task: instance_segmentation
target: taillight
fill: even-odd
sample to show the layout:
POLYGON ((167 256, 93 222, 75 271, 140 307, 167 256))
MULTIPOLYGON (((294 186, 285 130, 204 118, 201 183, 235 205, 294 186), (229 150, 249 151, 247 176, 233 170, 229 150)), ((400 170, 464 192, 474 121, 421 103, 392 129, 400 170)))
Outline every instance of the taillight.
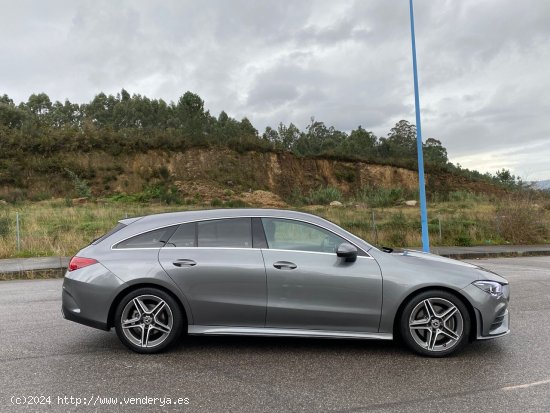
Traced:
POLYGON ((68 269, 69 271, 73 271, 91 265, 98 263, 99 262, 94 259, 75 256, 73 257, 72 257, 69 263, 68 269))

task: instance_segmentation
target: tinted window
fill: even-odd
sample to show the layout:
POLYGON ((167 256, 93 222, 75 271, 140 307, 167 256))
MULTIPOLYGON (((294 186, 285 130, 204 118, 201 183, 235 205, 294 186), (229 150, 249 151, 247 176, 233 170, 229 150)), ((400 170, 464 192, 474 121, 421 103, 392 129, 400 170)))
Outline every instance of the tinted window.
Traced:
POLYGON ((194 247, 197 245, 195 243, 196 223, 189 223, 180 225, 165 246, 169 247, 194 247))
POLYGON ((126 225, 122 223, 118 223, 115 227, 108 232, 102 236, 96 239, 91 243, 94 245, 95 245, 117 232, 126 226, 126 225))
POLYGON ((161 248, 166 242, 177 228, 177 226, 173 226, 171 227, 167 227, 147 232, 128 239, 121 242, 117 244, 115 248, 161 248))
POLYGON ((274 249, 294 250, 316 252, 325 252, 334 253, 338 245, 346 241, 342 238, 328 231, 316 226, 298 221, 280 219, 262 218, 262 221, 269 248, 274 249))
POLYGON ((198 247, 243 247, 248 248, 252 247, 252 241, 251 218, 237 218, 233 219, 226 219, 198 222, 198 247))

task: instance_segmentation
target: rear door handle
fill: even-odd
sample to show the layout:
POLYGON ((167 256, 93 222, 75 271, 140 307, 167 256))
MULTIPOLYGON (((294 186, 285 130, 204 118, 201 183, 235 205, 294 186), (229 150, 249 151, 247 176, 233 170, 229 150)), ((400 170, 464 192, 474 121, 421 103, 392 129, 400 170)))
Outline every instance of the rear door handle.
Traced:
POLYGON ((278 261, 273 264, 274 267, 278 269, 285 270, 292 270, 297 268, 297 265, 291 262, 285 261, 278 261))
POLYGON ((188 259, 179 259, 173 262, 174 267, 175 266, 180 267, 191 267, 196 265, 197 264, 194 260, 188 259))

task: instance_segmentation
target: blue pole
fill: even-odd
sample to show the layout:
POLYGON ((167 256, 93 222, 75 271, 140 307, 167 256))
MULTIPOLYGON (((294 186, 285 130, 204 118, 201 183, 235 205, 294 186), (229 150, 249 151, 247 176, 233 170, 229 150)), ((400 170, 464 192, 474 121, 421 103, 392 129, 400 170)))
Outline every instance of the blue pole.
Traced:
POLYGON ((413 1, 409 0, 410 6, 410 14, 411 32, 412 48, 413 70, 414 83, 415 101, 416 123, 417 143, 418 165, 419 193, 420 197, 421 217, 422 238, 423 252, 430 252, 429 241, 426 200, 424 170, 423 151, 421 125, 420 112, 420 106, 418 84, 415 37, 413 5, 413 1))

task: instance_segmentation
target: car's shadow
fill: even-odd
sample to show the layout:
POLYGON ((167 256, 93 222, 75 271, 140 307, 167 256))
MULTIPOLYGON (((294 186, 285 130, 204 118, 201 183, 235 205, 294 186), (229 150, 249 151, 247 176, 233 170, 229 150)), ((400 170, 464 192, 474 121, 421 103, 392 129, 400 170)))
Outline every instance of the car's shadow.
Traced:
POLYGON ((180 339, 179 342, 172 347, 174 351, 205 350, 217 350, 225 348, 237 351, 240 349, 252 350, 287 351, 289 350, 298 351, 363 351, 367 348, 372 351, 399 351, 403 350, 402 346, 394 341, 372 340, 344 339, 303 338, 291 337, 266 337, 244 336, 185 336, 180 339))
MULTIPOLYGON (((183 336, 169 351, 175 352, 191 352, 195 353, 208 352, 218 353, 225 351, 235 354, 240 352, 244 354, 252 352, 279 353, 300 353, 313 355, 317 353, 354 356, 365 355, 406 358, 413 357, 418 357, 399 340, 390 340, 328 339, 316 338, 276 337, 227 336, 183 336)), ((488 341, 475 341, 470 343, 455 356, 450 357, 464 357, 482 360, 489 355, 497 359, 506 352, 506 348, 498 339, 488 341)))
MULTIPOLYGON (((290 356, 309 357, 313 359, 317 356, 345 359, 356 359, 374 357, 381 359, 387 358, 393 360, 407 360, 412 359, 425 360, 429 358, 419 356, 412 352, 400 341, 308 338, 282 337, 224 336, 198 336, 184 335, 171 347, 155 356, 160 357, 184 357, 215 358, 219 360, 226 358, 253 357, 278 358, 283 359, 290 356)), ((509 356, 510 349, 505 340, 489 340, 487 341, 475 341, 469 344, 457 354, 444 358, 448 360, 461 360, 476 363, 487 363, 487 358, 495 362, 499 362, 509 356)), ((126 353, 130 356, 135 354, 121 343, 115 333, 111 331, 110 333, 85 334, 75 344, 79 349, 86 348, 98 351, 112 351, 126 353)))

